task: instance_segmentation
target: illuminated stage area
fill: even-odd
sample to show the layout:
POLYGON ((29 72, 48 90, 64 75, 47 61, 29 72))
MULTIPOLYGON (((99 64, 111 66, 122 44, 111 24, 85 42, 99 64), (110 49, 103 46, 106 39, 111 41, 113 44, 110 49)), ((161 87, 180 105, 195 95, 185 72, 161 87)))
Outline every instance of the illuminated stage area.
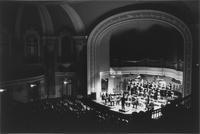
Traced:
POLYGON ((146 74, 138 74, 143 70, 137 71, 132 70, 132 72, 124 71, 124 68, 122 68, 121 71, 117 71, 113 69, 109 72, 101 72, 101 90, 100 94, 101 98, 96 99, 95 102, 110 108, 110 110, 126 114, 131 114, 135 112, 138 113, 142 111, 143 112, 160 109, 175 100, 182 97, 182 76, 181 72, 174 73, 174 78, 168 76, 170 70, 161 73, 165 75, 159 75, 159 71, 155 72, 151 71, 151 73, 146 70, 146 74), (175 79, 176 78, 180 80, 175 79))

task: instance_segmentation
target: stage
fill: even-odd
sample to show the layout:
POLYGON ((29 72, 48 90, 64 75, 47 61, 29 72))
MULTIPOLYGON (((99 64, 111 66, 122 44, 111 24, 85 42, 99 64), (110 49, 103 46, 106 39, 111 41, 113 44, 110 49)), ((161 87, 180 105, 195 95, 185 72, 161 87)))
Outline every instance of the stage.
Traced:
MULTIPOLYGON (((111 101, 111 103, 107 102, 106 104, 105 101, 102 100, 100 101, 95 100, 93 101, 103 106, 107 107, 111 110, 117 112, 125 114, 132 114, 134 112, 138 113, 142 111, 143 112, 149 111, 148 110, 148 109, 146 105, 146 101, 144 97, 138 96, 139 97, 135 97, 137 98, 139 103, 138 103, 137 107, 132 104, 132 102, 128 101, 125 102, 125 107, 126 108, 122 109, 122 106, 120 101, 117 105, 117 103, 113 101, 111 101), (110 104, 112 103, 112 105, 110 104)), ((158 100, 150 99, 150 102, 148 103, 152 103, 154 104, 152 109, 155 110, 159 109, 163 106, 161 105, 165 106, 168 102, 169 105, 168 99, 167 101, 167 97, 166 99, 160 99, 158 100)))
POLYGON ((164 107, 168 104, 169 104, 174 100, 181 97, 182 95, 180 91, 182 90, 182 82, 180 81, 176 81, 172 78, 165 76, 154 75, 140 74, 130 74, 116 73, 105 72, 101 73, 101 89, 98 94, 96 98, 95 102, 113 111, 124 114, 128 114, 144 112, 151 111, 158 111, 163 107, 164 107))

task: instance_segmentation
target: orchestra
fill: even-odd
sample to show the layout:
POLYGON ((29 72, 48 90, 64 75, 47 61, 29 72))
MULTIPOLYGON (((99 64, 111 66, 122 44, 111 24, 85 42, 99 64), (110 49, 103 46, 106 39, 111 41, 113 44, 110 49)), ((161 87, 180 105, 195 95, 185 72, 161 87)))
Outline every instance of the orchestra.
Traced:
POLYGON ((150 81, 142 79, 141 77, 138 77, 134 79, 129 79, 125 90, 122 90, 122 93, 114 94, 109 94, 106 92, 102 92, 101 95, 102 101, 103 101, 105 105, 116 106, 121 104, 121 108, 125 110, 125 106, 130 107, 137 109, 139 107, 138 106, 142 105, 144 106, 146 110, 153 110, 155 105, 160 105, 160 107, 167 104, 168 102, 169 101, 178 98, 177 94, 176 96, 174 90, 172 90, 171 82, 167 85, 165 81, 161 79, 155 79, 155 80, 150 82, 150 81))

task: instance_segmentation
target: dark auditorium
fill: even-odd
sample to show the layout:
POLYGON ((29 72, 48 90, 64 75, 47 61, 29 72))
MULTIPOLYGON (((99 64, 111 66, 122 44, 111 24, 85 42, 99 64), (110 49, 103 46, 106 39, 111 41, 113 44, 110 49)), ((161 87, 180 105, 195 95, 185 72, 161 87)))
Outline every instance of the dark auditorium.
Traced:
POLYGON ((199 99, 200 53, 199 49, 200 29, 200 0, 194 0, 75 0, 0 0, 0 133, 200 133, 199 122, 199 99))

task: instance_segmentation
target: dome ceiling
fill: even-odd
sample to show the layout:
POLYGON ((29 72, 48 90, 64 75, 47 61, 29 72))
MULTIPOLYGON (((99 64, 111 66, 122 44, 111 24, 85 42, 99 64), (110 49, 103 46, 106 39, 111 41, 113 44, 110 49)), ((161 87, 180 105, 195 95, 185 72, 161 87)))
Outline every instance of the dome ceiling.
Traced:
MULTIPOLYGON (((19 13, 19 8, 21 8, 21 6, 28 7, 32 6, 35 7, 39 5, 43 5, 48 8, 47 9, 49 13, 52 18, 53 24, 55 31, 62 29, 64 27, 69 27, 73 29, 75 24, 72 23, 78 23, 76 18, 73 22, 70 16, 75 16, 74 14, 69 15, 69 12, 68 12, 62 8, 62 6, 67 5, 71 7, 77 14, 80 18, 80 20, 82 20, 86 30, 86 31, 88 35, 90 31, 94 26, 107 17, 116 13, 121 10, 124 9, 137 10, 133 7, 136 7, 143 4, 142 2, 136 1, 128 1, 130 0, 112 2, 98 1, 99 2, 91 1, 69 1, 59 1, 53 0, 51 1, 29 1, 7 2, 1 3, 0 7, 1 9, 1 14, 3 25, 9 31, 13 31, 15 26, 16 26, 17 20, 16 20, 19 13), (120 9, 118 10, 115 9, 120 9)), ((176 16, 178 17, 187 19, 189 22, 195 18, 199 15, 193 16, 187 12, 191 10, 196 13, 196 8, 197 4, 190 2, 184 2, 183 6, 187 8, 183 11, 176 8, 175 9, 180 12, 186 12, 183 14, 187 17, 176 16), (187 7, 191 7, 188 10, 187 7), (191 17, 192 19, 188 18, 191 17)), ((30 17, 32 22, 37 21, 34 17, 34 13, 32 14, 26 9, 22 11, 23 16, 28 13, 30 17)), ((164 8, 158 4, 159 5, 155 7, 159 7, 163 9, 169 9, 170 12, 171 10, 167 7, 169 6, 170 8, 170 4, 168 5, 165 4, 164 8)), ((36 24, 41 26, 41 22, 35 22, 38 23, 36 24)), ((147 7, 150 8, 154 9, 154 7, 147 7)), ((38 16, 38 12, 37 10, 37 15, 35 16, 38 16)), ((22 16, 22 18, 20 20, 24 18, 22 16)))
POLYGON ((51 15, 55 30, 56 31, 62 31, 62 29, 66 27, 72 29, 70 30, 74 30, 73 25, 69 17, 65 11, 59 6, 56 6, 50 5, 46 7, 48 8, 48 10, 51 15))
POLYGON ((63 10, 59 5, 45 5, 41 8, 45 8, 46 12, 42 9, 38 7, 41 5, 33 4, 4 4, 6 5, 1 5, 1 15, 0 15, 2 22, 3 28, 10 32, 19 34, 22 36, 25 32, 25 31, 30 29, 33 28, 39 32, 42 32, 42 29, 44 29, 44 25, 41 23, 44 23, 46 25, 43 21, 47 21, 48 23, 52 23, 55 33, 61 31, 64 27, 70 28, 74 31, 74 27, 69 17, 68 13, 63 10), (47 18, 48 14, 52 22, 48 22, 47 18), (42 13, 42 17, 41 15, 42 13))

